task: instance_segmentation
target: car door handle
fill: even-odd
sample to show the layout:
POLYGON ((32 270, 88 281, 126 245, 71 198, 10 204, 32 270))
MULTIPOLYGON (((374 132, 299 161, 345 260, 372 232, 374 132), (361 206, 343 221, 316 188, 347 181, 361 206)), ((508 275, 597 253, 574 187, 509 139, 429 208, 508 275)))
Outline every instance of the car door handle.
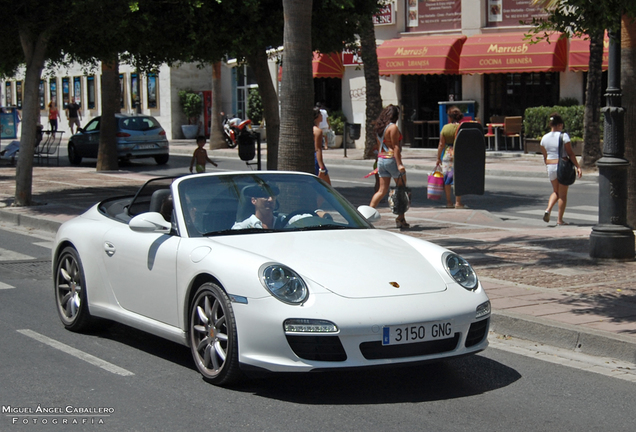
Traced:
POLYGON ((106 241, 104 244, 104 249, 107 255, 109 256, 113 256, 116 250, 115 246, 110 242, 106 241))

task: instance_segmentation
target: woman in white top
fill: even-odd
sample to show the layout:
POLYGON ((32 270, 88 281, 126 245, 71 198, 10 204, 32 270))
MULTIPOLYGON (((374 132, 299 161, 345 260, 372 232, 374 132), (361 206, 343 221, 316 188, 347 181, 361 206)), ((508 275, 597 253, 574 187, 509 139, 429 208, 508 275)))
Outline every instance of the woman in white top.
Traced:
POLYGON ((558 203, 558 214, 557 225, 568 225, 563 221, 563 217, 567 202, 568 186, 560 184, 557 179, 557 169, 559 157, 559 136, 563 133, 563 147, 565 152, 576 168, 578 178, 581 178, 582 172, 571 145, 569 136, 563 132, 564 124, 562 117, 557 113, 550 114, 550 123, 551 131, 543 136, 541 142, 541 149, 549 178, 552 184, 553 190, 543 217, 544 222, 549 222, 550 218, 550 214, 554 205, 558 203))

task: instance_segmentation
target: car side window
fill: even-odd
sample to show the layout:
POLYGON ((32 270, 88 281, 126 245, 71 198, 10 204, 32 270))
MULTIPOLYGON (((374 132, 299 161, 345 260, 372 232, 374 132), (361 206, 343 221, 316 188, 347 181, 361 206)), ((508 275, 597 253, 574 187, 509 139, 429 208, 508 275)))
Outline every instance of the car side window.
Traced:
POLYGON ((99 119, 95 119, 88 123, 88 124, 85 129, 86 132, 97 131, 101 130, 100 129, 100 123, 99 119))

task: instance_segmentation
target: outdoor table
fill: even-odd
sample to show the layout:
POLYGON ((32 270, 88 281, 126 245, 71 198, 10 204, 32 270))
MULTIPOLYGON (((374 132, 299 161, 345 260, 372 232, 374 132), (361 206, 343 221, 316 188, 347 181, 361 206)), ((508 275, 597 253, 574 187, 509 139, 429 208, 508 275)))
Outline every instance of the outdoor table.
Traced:
POLYGON ((494 135, 495 141, 495 151, 498 151, 499 147, 498 146, 498 142, 499 138, 498 129, 502 128, 504 127, 504 123, 487 123, 488 129, 488 137, 492 136, 491 135, 490 136, 491 130, 494 135))

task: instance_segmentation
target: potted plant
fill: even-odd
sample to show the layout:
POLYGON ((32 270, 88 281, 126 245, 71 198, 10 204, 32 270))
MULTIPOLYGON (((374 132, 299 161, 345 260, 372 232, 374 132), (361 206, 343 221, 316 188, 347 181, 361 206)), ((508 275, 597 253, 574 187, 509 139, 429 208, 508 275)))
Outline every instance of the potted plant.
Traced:
POLYGON ((203 99, 201 95, 190 90, 179 91, 179 100, 184 114, 188 121, 188 125, 181 125, 182 131, 186 139, 193 139, 198 135, 199 125, 199 118, 203 109, 203 99))
POLYGON ((263 111, 264 111, 261 97, 259 92, 257 88, 253 88, 249 90, 247 111, 248 117, 251 120, 254 127, 254 131, 259 133, 262 141, 266 141, 266 132, 264 115, 263 111))
POLYGON ((342 144, 343 140, 344 129, 346 118, 342 111, 333 111, 329 117, 330 126, 336 136, 335 143, 335 148, 340 148, 342 144))

